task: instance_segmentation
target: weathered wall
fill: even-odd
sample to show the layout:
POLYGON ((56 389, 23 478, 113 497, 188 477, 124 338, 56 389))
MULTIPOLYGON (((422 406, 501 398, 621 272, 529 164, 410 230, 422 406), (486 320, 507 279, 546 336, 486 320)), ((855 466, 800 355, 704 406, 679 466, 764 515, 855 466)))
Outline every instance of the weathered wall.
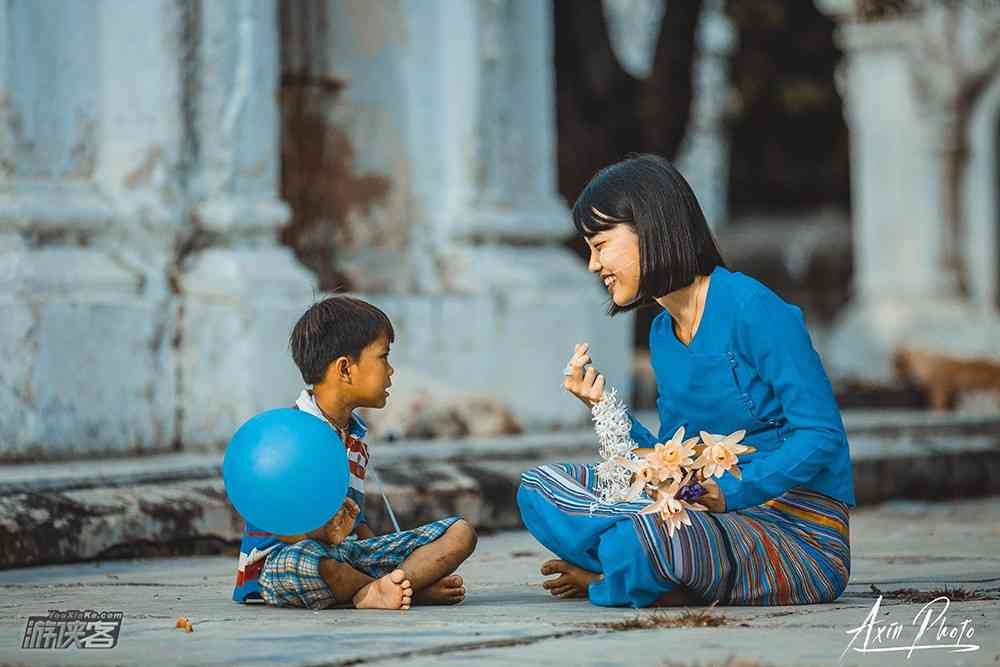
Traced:
POLYGON ((287 352, 287 335, 298 314, 339 276, 391 313, 401 331, 396 358, 460 389, 484 390, 510 402, 527 426, 544 427, 581 419, 581 409, 559 391, 561 370, 572 344, 586 337, 601 351, 600 362, 614 384, 627 391, 628 322, 607 322, 602 311, 603 294, 561 244, 570 229, 565 204, 555 195, 550 6, 533 0, 482 3, 333 1, 286 4, 304 14, 290 19, 319 30, 308 11, 323 10, 325 36, 306 60, 287 47, 298 33, 280 20, 273 0, 153 0, 59 4, 15 0, 0 8, 0 251, 0 459, 8 461, 148 452, 223 445, 238 424, 260 410, 289 403, 301 383, 287 352), (288 75, 319 75, 337 83, 338 95, 291 104, 280 82, 283 61, 288 75), (301 209, 289 228, 290 210, 280 193, 301 209), (282 112, 304 124, 281 127, 282 112), (312 130, 322 150, 306 150, 312 130))
POLYGON ((181 16, 174 3, 74 3, 55 10, 47 3, 15 2, 0 6, 4 46, 0 71, 0 295, 0 457, 74 456, 94 451, 144 451, 168 448, 174 439, 174 352, 171 342, 176 329, 176 305, 167 288, 167 271, 181 214, 178 169, 181 159, 180 79, 176 54, 181 16))
POLYGON ((586 339, 594 344, 596 361, 620 389, 627 391, 630 319, 609 322, 603 314, 604 293, 562 243, 573 232, 566 206, 556 192, 552 18, 549 3, 530 0, 472 3, 438 1, 366 3, 318 0, 283 6, 284 136, 295 142, 285 144, 283 193, 295 211, 292 245, 311 267, 334 256, 337 273, 320 276, 327 288, 343 286, 359 290, 389 313, 398 330, 392 358, 398 366, 416 369, 452 387, 491 394, 508 403, 528 426, 548 426, 580 420, 580 406, 559 391, 562 368, 575 342, 586 339), (331 147, 320 149, 310 136, 331 147))
MULTIPOLYGON (((61 4, 56 12, 49 3, 15 2, 0 4, 0 25, 5 42, 0 69, 0 312, 0 457, 6 460, 120 454, 172 449, 210 421, 203 410, 241 417, 277 401, 276 377, 295 387, 292 363, 253 363, 287 337, 286 316, 275 326, 274 311, 301 309, 313 295, 312 278, 275 239, 275 230, 287 217, 287 208, 277 197, 276 35, 273 3, 262 2, 191 3, 149 0, 133 3, 102 2, 61 4)), ((230 422, 215 433, 232 432, 230 422)))
POLYGON ((843 312, 831 337, 829 363, 834 374, 881 382, 893 378, 892 353, 901 346, 929 348, 959 356, 996 356, 996 336, 1000 328, 996 299, 998 249, 996 223, 998 188, 996 153, 1000 74, 996 64, 982 71, 986 85, 971 109, 965 109, 974 62, 997 48, 993 42, 977 44, 975 31, 948 32, 950 23, 926 12, 962 12, 961 25, 985 28, 1000 25, 1000 15, 993 7, 935 4, 920 12, 902 12, 876 20, 858 20, 853 4, 842 0, 823 0, 824 10, 843 19, 838 38, 846 53, 841 79, 850 134, 855 267, 852 301, 843 312), (968 163, 957 198, 961 200, 960 225, 952 218, 949 203, 949 160, 952 150, 968 150, 968 163), (946 54, 957 59, 950 63, 938 60, 946 54))

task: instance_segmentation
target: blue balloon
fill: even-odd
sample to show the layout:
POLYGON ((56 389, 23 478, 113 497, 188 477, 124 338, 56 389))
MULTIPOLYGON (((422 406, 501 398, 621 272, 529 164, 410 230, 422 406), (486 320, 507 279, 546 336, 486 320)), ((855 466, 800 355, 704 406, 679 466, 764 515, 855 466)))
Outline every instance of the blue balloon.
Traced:
POLYGON ((339 510, 345 499, 348 486, 348 465, 345 447, 335 430, 324 421, 300 410, 282 408, 264 412, 250 419, 239 428, 228 445, 223 464, 224 485, 231 503, 247 522, 262 530, 280 535, 295 535, 319 528, 339 510))

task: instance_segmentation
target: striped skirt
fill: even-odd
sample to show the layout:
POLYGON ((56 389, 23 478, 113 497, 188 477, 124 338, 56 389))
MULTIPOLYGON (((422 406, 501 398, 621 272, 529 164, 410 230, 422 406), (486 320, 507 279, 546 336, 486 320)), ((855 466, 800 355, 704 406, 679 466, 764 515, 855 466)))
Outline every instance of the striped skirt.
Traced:
POLYGON ((707 604, 714 602, 724 605, 785 605, 823 603, 835 600, 847 585, 850 567, 848 506, 827 496, 799 487, 756 507, 726 513, 688 512, 693 525, 680 527, 671 538, 658 514, 638 514, 650 501, 644 497, 635 502, 591 508, 597 499, 594 493, 596 478, 594 465, 554 464, 537 467, 523 474, 517 498, 523 521, 533 536, 561 559, 604 576, 589 587, 590 601, 603 606, 647 607, 664 593, 681 586, 707 604))

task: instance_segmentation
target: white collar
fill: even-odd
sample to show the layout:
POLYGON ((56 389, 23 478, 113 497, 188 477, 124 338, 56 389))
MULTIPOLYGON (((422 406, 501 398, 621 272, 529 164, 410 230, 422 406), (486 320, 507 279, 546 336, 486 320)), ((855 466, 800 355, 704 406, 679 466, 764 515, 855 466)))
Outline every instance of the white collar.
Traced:
MULTIPOLYGON (((302 390, 295 403, 296 407, 303 411, 323 420, 336 430, 336 426, 327 419, 316 403, 314 396, 309 388, 302 390)), ((358 438, 364 438, 367 432, 367 426, 364 422, 356 413, 352 412, 348 425, 348 433, 358 438)))

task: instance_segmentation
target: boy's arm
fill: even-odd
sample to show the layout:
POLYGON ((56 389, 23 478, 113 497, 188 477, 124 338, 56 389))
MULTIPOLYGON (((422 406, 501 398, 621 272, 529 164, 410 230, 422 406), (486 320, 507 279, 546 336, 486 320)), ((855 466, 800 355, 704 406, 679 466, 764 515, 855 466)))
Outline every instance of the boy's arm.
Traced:
POLYGON ((324 527, 310 532, 296 535, 286 536, 277 535, 276 537, 281 541, 290 544, 294 544, 301 541, 308 540, 313 540, 325 542, 325 525, 324 527))
POLYGON ((307 533, 288 536, 276 536, 283 542, 292 544, 305 540, 315 540, 328 545, 334 545, 342 543, 349 534, 356 522, 361 509, 353 499, 347 498, 340 510, 321 527, 307 533))
POLYGON ((354 533, 358 539, 368 539, 376 536, 375 534, 368 524, 363 505, 361 505, 357 518, 354 533))

